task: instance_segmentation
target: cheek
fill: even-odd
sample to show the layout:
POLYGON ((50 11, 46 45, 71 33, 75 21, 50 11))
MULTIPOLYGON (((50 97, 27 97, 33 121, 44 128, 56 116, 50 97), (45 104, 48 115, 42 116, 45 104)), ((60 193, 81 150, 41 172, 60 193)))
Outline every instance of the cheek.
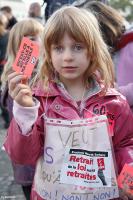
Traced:
POLYGON ((54 66, 55 63, 55 65, 59 63, 61 61, 61 57, 56 54, 55 56, 55 54, 51 54, 51 60, 54 66))
POLYGON ((80 64, 84 67, 82 67, 83 71, 86 71, 88 68, 90 64, 90 60, 88 59, 84 59, 84 61, 80 64))
POLYGON ((51 56, 51 61, 54 67, 55 66, 57 65, 57 59, 52 57, 51 56))
POLYGON ((54 68, 57 72, 59 67, 59 63, 60 63, 56 57, 51 57, 51 60, 53 68, 54 68))
POLYGON ((89 62, 90 60, 90 56, 89 56, 87 51, 84 52, 78 55, 79 61, 80 59, 82 63, 84 61, 85 62, 89 62))
POLYGON ((56 57, 55 53, 53 52, 51 52, 51 58, 52 62, 55 61, 56 57))

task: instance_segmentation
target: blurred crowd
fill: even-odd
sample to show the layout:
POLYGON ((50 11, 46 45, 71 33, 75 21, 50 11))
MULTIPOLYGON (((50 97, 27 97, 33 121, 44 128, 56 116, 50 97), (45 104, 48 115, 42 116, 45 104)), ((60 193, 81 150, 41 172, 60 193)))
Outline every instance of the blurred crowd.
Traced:
MULTIPOLYGON (((10 31, 18 21, 17 20, 15 16, 13 14, 12 8, 9 6, 4 6, 0 8, 0 78, 1 76, 3 71, 5 63, 6 63, 7 59, 7 49, 9 37, 10 31)), ((35 3, 30 4, 29 9, 27 15, 27 26, 28 24, 28 19, 30 19, 30 18, 37 21, 41 24, 43 24, 43 18, 41 15, 41 5, 37 2, 33 2, 35 3)), ((5 122, 5 128, 8 128, 9 124, 9 115, 7 110, 3 102, 4 101, 2 97, 0 98, 2 99, 1 102, 0 111, 1 115, 3 118, 5 122)), ((0 79, 0 87, 1 85, 1 78, 0 79)), ((7 94, 3 95, 6 96, 6 95, 7 94)), ((20 26, 19 28, 21 28, 20 26)))

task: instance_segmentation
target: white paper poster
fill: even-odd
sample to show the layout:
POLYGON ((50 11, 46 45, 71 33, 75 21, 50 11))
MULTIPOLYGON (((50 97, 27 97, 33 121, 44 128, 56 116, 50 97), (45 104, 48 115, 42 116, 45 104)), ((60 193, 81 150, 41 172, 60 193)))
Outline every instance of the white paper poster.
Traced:
POLYGON ((113 161, 112 157, 112 153, 105 116, 100 116, 98 117, 89 119, 69 121, 63 120, 47 119, 45 126, 46 126, 46 135, 44 149, 44 157, 41 158, 38 163, 35 178, 35 189, 41 197, 47 200, 102 200, 102 199, 106 200, 118 197, 118 190, 113 161))
POLYGON ((88 185, 93 188, 98 187, 107 186, 105 187, 110 187, 111 185, 111 172, 110 168, 111 164, 111 152, 109 151, 89 151, 81 149, 68 149, 65 156, 63 166, 61 171, 61 175, 60 182, 63 183, 76 185, 88 187, 88 185))

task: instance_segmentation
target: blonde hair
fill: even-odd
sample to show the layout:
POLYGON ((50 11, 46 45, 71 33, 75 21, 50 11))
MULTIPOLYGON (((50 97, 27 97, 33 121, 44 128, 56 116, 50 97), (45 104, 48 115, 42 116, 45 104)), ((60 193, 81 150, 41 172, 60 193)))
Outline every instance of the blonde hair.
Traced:
POLYGON ((67 32, 71 37, 77 41, 82 42, 87 46, 89 56, 91 59, 91 61, 87 71, 85 77, 86 82, 90 80, 96 71, 98 71, 102 80, 103 80, 106 88, 110 86, 111 86, 114 81, 114 79, 113 64, 109 53, 106 45, 101 36, 98 23, 94 15, 86 10, 77 8, 73 6, 68 6, 63 8, 62 8, 55 12, 49 19, 45 25, 45 28, 43 36, 43 42, 45 54, 44 60, 40 73, 40 77, 43 82, 44 85, 47 86, 49 81, 51 81, 54 70, 51 63, 51 57, 50 53, 51 45, 54 44, 59 43, 65 32, 67 32))
POLYGON ((40 23, 33 19, 25 19, 15 24, 11 30, 10 30, 8 43, 7 50, 7 61, 4 67, 4 71, 3 71, 1 79, 2 81, 2 86, 7 81, 7 77, 12 70, 12 65, 14 61, 20 45, 21 41, 24 36, 34 36, 38 34, 39 34, 41 38, 43 30, 43 26, 40 23))

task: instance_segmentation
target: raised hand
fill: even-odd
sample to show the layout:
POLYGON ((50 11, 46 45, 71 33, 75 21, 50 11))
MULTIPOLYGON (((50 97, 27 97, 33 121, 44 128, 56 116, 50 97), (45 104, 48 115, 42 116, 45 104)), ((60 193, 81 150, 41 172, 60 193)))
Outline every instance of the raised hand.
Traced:
POLYGON ((8 81, 9 93, 12 98, 20 105, 26 107, 30 107, 34 106, 34 102, 32 97, 32 93, 30 87, 28 85, 26 76, 23 75, 23 74, 15 72, 11 73, 8 77, 8 81))

